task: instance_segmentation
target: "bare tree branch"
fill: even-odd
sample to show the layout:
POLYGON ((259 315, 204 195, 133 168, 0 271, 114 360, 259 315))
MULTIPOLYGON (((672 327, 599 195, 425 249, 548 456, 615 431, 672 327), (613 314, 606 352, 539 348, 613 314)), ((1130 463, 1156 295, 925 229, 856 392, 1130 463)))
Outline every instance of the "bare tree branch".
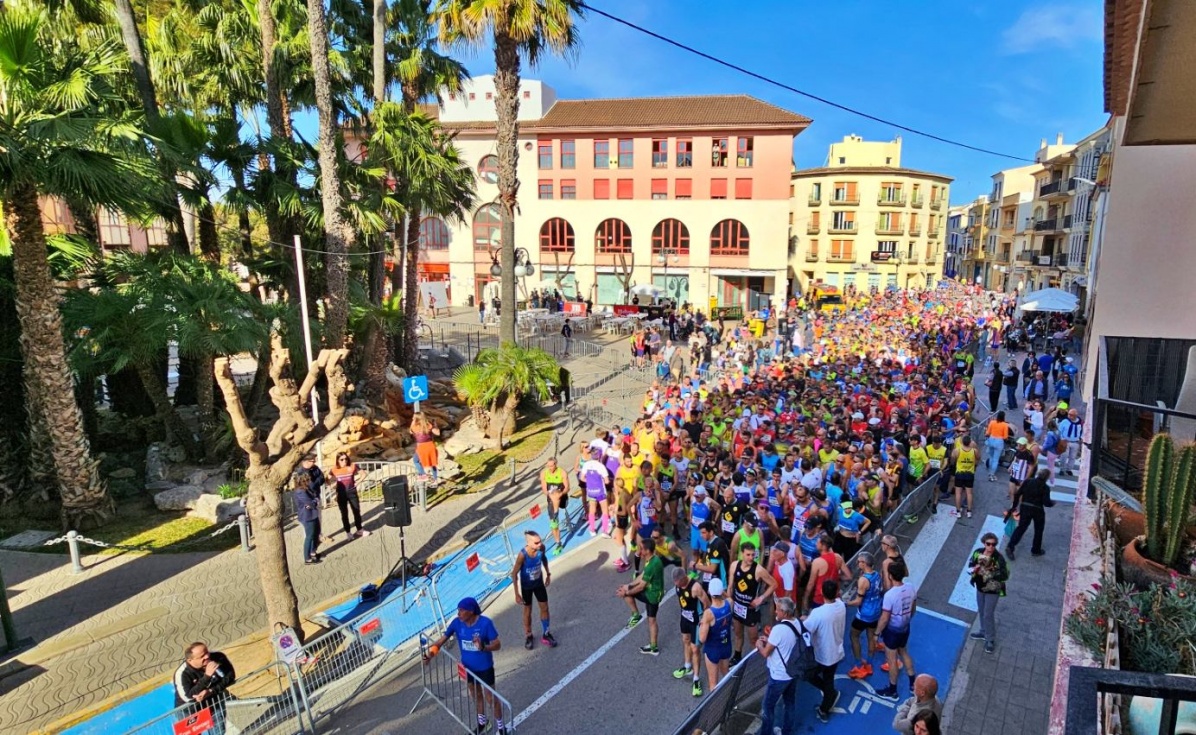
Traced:
POLYGON ((216 381, 224 398, 233 426, 238 445, 248 454, 251 466, 265 461, 270 452, 266 444, 261 441, 256 430, 248 419, 240 398, 232 373, 228 357, 220 357, 216 359, 214 369, 216 381))

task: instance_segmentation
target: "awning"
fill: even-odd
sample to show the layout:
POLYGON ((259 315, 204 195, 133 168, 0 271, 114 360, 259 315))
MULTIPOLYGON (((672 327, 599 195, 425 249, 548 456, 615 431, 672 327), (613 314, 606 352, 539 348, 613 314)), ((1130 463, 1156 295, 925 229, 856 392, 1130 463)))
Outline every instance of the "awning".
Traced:
POLYGON ((712 268, 710 271, 711 275, 718 276, 747 277, 776 277, 777 270, 755 269, 740 269, 718 268, 712 268))

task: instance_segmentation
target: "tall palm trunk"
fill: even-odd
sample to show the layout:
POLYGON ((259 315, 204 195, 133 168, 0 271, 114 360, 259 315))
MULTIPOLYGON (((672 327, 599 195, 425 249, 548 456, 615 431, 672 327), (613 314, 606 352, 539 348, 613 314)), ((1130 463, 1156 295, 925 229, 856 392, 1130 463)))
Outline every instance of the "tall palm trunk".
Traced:
POLYGON ((409 206, 409 219, 404 236, 406 243, 406 259, 403 266, 405 272, 404 303, 403 365, 410 375, 416 373, 419 360, 417 320, 418 304, 418 274, 420 217, 421 213, 418 202, 412 202, 409 206))
MULTIPOLYGON (((384 404, 386 386, 385 369, 390 355, 389 338, 379 323, 373 322, 368 325, 363 347, 363 364, 364 396, 368 402, 378 405, 384 404)), ((387 0, 373 0, 372 52, 373 94, 375 109, 386 100, 386 50, 385 45, 387 0)), ((382 303, 386 281, 384 248, 371 248, 368 272, 370 302, 376 306, 382 303)))
POLYGON ((497 29, 494 36, 496 69, 494 80, 497 118, 496 141, 498 168, 499 207, 501 214, 500 247, 500 263, 502 270, 501 294, 500 339, 503 343, 515 344, 516 331, 515 225, 514 220, 519 184, 517 179, 518 145, 518 124, 520 69, 520 60, 517 42, 508 34, 497 29))
MULTIPOLYGON (((155 88, 146 58, 144 47, 137 24, 136 16, 131 0, 115 0, 115 11, 123 42, 130 59, 133 76, 149 130, 156 134, 161 134, 161 118, 155 88)), ((169 201, 173 204, 165 214, 168 225, 168 238, 171 247, 182 255, 189 254, 189 247, 182 210, 180 206, 176 182, 177 172, 159 150, 158 162, 169 197, 169 201)))
POLYGON ((33 493, 36 497, 48 502, 51 497, 51 490, 57 487, 54 458, 47 426, 43 417, 44 412, 37 398, 38 384, 31 370, 25 370, 24 375, 26 422, 28 429, 28 453, 27 475, 33 493))
POLYGON ((168 443, 173 440, 181 445, 189 461, 196 462, 202 458, 202 451, 192 432, 168 398, 166 386, 150 365, 139 362, 135 367, 138 376, 155 409, 156 416, 161 423, 166 434, 168 443))
POLYGON ((348 319, 348 252, 352 237, 352 229, 343 217, 341 183, 337 166, 338 159, 337 124, 333 101, 327 22, 323 0, 308 0, 308 27, 312 62, 312 72, 319 123, 318 148, 325 247, 325 270, 327 305, 324 328, 326 345, 336 348, 345 344, 348 319))
POLYGON ((32 377, 31 386, 34 392, 33 407, 37 414, 29 417, 30 424, 41 421, 53 452, 53 464, 62 500, 62 523, 67 529, 102 523, 110 518, 114 509, 91 452, 73 387, 73 377, 68 367, 58 293, 52 278, 46 251, 46 242, 36 189, 28 184, 13 187, 6 209, 6 216, 14 259, 14 277, 16 288, 16 307, 21 329, 20 342, 25 369, 32 377))
POLYGON ((372 50, 373 94, 375 104, 381 103, 386 98, 386 59, 385 38, 387 5, 386 0, 373 0, 373 46, 372 50))
MULTIPOLYGON (((276 142, 291 141, 293 132, 279 68, 274 57, 277 44, 277 24, 273 14, 271 0, 257 0, 257 11, 263 58, 263 69, 266 91, 266 116, 271 138, 276 142)), ((276 243, 290 244, 296 229, 292 221, 281 212, 277 201, 272 197, 268 197, 265 207, 265 218, 270 239, 276 243)), ((295 173, 283 160, 282 156, 276 156, 273 163, 275 175, 293 184, 296 180, 295 173)), ((290 283, 289 288, 292 294, 299 294, 297 286, 290 283)))

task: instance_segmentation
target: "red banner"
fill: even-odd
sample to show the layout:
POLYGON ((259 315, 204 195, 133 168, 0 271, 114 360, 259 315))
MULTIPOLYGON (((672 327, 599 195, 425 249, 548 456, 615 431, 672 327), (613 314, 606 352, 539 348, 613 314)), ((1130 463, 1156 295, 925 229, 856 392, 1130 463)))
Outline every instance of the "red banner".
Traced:
POLYGON ((563 312, 568 316, 586 316, 586 305, 584 302, 566 301, 564 304, 563 312))
POLYGON ((613 305, 613 313, 617 316, 622 317, 640 313, 640 307, 636 305, 613 305))
POLYGON ((529 510, 529 514, 532 519, 538 518, 541 514, 541 506, 538 504, 534 504, 529 510))
POLYGON ((189 716, 185 719, 173 723, 173 729, 174 735, 201 735, 214 728, 214 723, 211 710, 210 708, 205 708, 196 713, 189 716))
POLYGON ((466 558, 465 562, 468 572, 473 572, 480 564, 479 554, 475 552, 466 558))
POLYGON ((375 618, 368 621, 359 628, 360 633, 363 635, 367 635, 381 628, 381 622, 380 618, 375 618))

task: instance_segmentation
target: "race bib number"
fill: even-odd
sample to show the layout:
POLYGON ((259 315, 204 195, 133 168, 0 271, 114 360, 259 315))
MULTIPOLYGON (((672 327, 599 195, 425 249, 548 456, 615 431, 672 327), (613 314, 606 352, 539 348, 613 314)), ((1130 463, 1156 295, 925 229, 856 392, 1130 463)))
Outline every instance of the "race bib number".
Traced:
POLYGON ((702 582, 709 582, 713 577, 713 573, 709 572, 702 572, 702 582))
POLYGON ((746 605, 739 603, 733 603, 733 614, 738 617, 746 617, 748 613, 748 609, 746 605))
POLYGON ((940 468, 941 464, 940 460, 936 459, 931 459, 929 462, 929 468, 936 470, 940 468))
POLYGON ((683 618, 691 622, 695 621, 694 610, 686 610, 682 609, 681 612, 683 618))
POLYGON ((672 482, 667 480, 660 482, 662 490, 666 492, 671 490, 673 486, 672 482))
POLYGON ((540 580, 542 575, 542 569, 538 567, 527 573, 527 577, 530 581, 535 582, 540 580))
POLYGON ((723 519, 721 523, 721 528, 724 533, 734 533, 736 530, 735 524, 729 520, 723 519))

